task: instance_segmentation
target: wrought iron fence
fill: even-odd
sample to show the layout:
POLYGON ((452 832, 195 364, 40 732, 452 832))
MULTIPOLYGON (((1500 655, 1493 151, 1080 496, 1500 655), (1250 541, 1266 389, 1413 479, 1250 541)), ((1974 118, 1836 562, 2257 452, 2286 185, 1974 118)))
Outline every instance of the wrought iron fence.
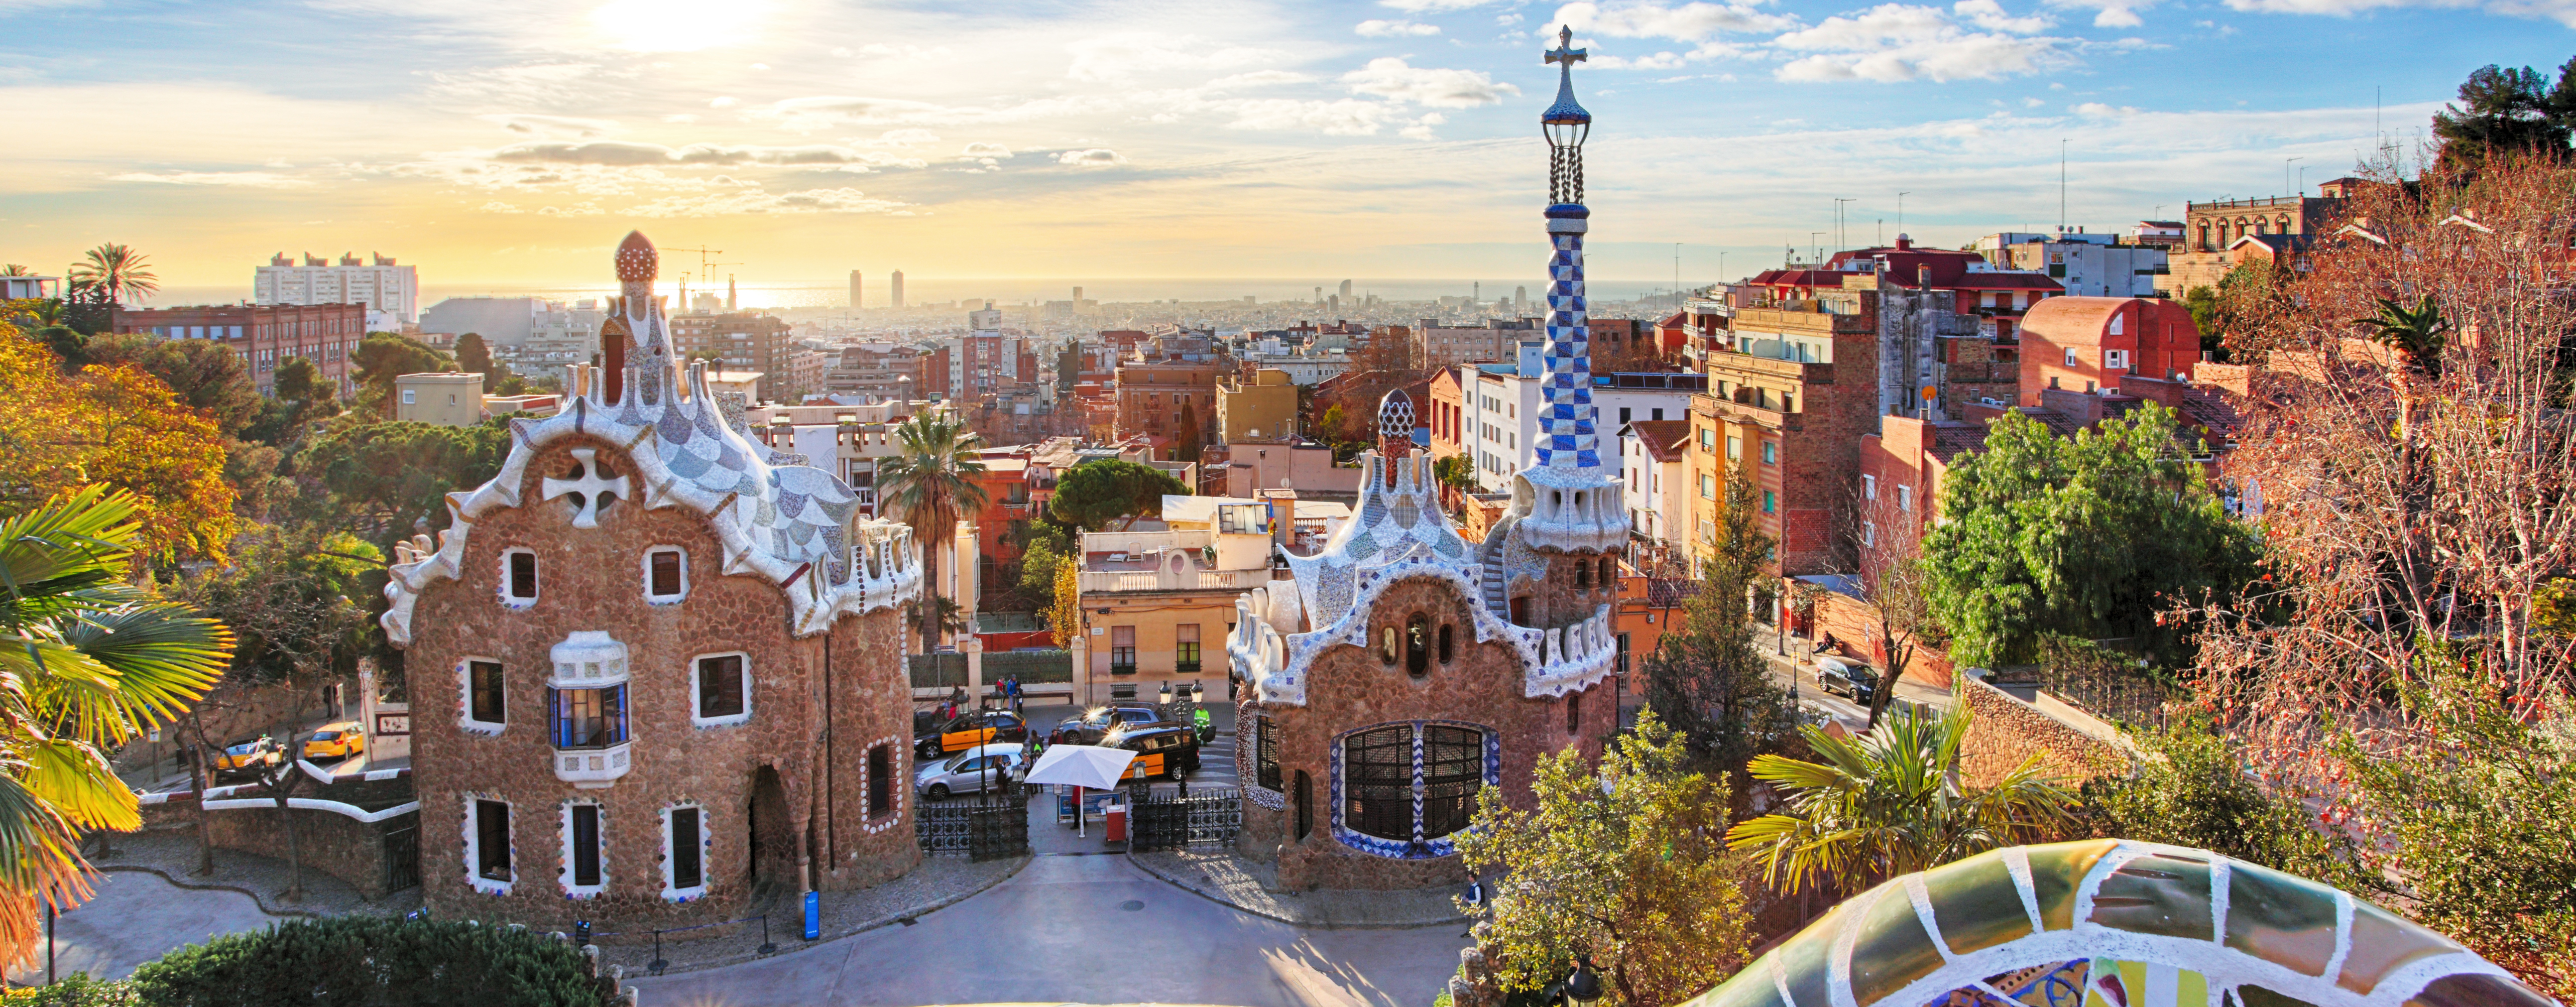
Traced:
POLYGON ((1131 805, 1130 850, 1174 849, 1195 845, 1231 845, 1242 825, 1241 794, 1238 789, 1192 790, 1185 795, 1152 795, 1131 805))
POLYGON ((911 688, 936 688, 965 686, 968 682, 967 655, 948 651, 913 655, 908 658, 911 688))
POLYGON ((1066 683, 1073 681, 1073 669, 1069 651, 1061 649, 986 652, 982 662, 982 676, 986 682, 997 682, 1014 677, 1023 684, 1066 683))
POLYGON ((927 855, 966 855, 977 861, 1024 855, 1029 853, 1027 800, 1016 793, 916 804, 916 840, 927 855))

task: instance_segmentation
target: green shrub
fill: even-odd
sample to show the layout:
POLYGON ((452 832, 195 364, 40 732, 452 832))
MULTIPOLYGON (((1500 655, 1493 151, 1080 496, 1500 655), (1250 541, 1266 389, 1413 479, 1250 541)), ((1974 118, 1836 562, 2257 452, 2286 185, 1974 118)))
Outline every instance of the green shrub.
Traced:
POLYGON ((419 1007, 594 1007, 602 1002, 597 982, 586 974, 580 949, 531 931, 454 922, 355 917, 281 923, 261 932, 227 935, 177 951, 138 968, 132 982, 144 1001, 156 1007, 260 1007, 283 1004, 419 1007))

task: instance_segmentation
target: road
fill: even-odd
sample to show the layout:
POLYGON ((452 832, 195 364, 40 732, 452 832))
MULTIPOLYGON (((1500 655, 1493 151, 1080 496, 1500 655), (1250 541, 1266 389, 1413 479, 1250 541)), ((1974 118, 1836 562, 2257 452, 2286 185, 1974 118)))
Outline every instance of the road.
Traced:
MULTIPOLYGON (((1796 637, 1789 638, 1790 654, 1801 660, 1793 675, 1790 659, 1774 649, 1775 637, 1767 627, 1756 627, 1755 649, 1769 661, 1772 679, 1784 688, 1794 685, 1801 706, 1809 712, 1825 717, 1853 731, 1865 730, 1868 720, 1867 708, 1846 697, 1826 693, 1818 680, 1809 654, 1803 650, 1806 642, 1796 637)), ((1947 690, 1924 684, 1910 677, 1898 683, 1896 703, 1945 709, 1951 700, 1947 690)))
POLYGON ((1306 930, 1241 912, 1156 880, 1119 856, 1039 856, 1019 875, 955 906, 921 917, 917 926, 886 928, 762 961, 634 982, 653 1007, 723 1007, 1029 1003, 1164 1003, 1286 1007, 1421 1007, 1435 996, 1458 966, 1458 952, 1469 943, 1458 926, 1392 930, 1306 930))
MULTIPOLYGON (((94 878, 95 897, 60 916, 55 925, 53 947, 58 977, 85 970, 97 978, 125 979, 136 966, 213 935, 261 929, 281 918, 263 913, 249 896, 234 891, 181 888, 150 872, 105 871, 94 878)), ((34 965, 10 971, 7 978, 14 984, 42 983, 46 975, 41 947, 34 965)))

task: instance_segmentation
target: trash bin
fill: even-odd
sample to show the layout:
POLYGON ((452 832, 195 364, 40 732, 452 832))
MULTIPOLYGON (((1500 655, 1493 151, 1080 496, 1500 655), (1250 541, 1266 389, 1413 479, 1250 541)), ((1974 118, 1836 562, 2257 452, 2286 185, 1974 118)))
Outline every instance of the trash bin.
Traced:
POLYGON ((1128 806, 1124 804, 1112 804, 1107 806, 1104 817, 1105 821, 1105 841, 1110 842, 1127 842, 1128 806))

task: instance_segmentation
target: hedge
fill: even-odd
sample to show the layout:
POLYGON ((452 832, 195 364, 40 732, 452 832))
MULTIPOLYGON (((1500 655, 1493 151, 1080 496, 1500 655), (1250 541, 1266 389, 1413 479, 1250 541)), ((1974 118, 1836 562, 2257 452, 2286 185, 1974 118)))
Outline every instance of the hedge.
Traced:
POLYGON ((138 968, 131 982, 143 1003, 157 1007, 268 1007, 280 1004, 310 1004, 319 1007, 600 1007, 601 984, 588 973, 586 958, 576 946, 527 930, 461 922, 355 917, 283 922, 263 931, 228 935, 178 950, 138 968))

